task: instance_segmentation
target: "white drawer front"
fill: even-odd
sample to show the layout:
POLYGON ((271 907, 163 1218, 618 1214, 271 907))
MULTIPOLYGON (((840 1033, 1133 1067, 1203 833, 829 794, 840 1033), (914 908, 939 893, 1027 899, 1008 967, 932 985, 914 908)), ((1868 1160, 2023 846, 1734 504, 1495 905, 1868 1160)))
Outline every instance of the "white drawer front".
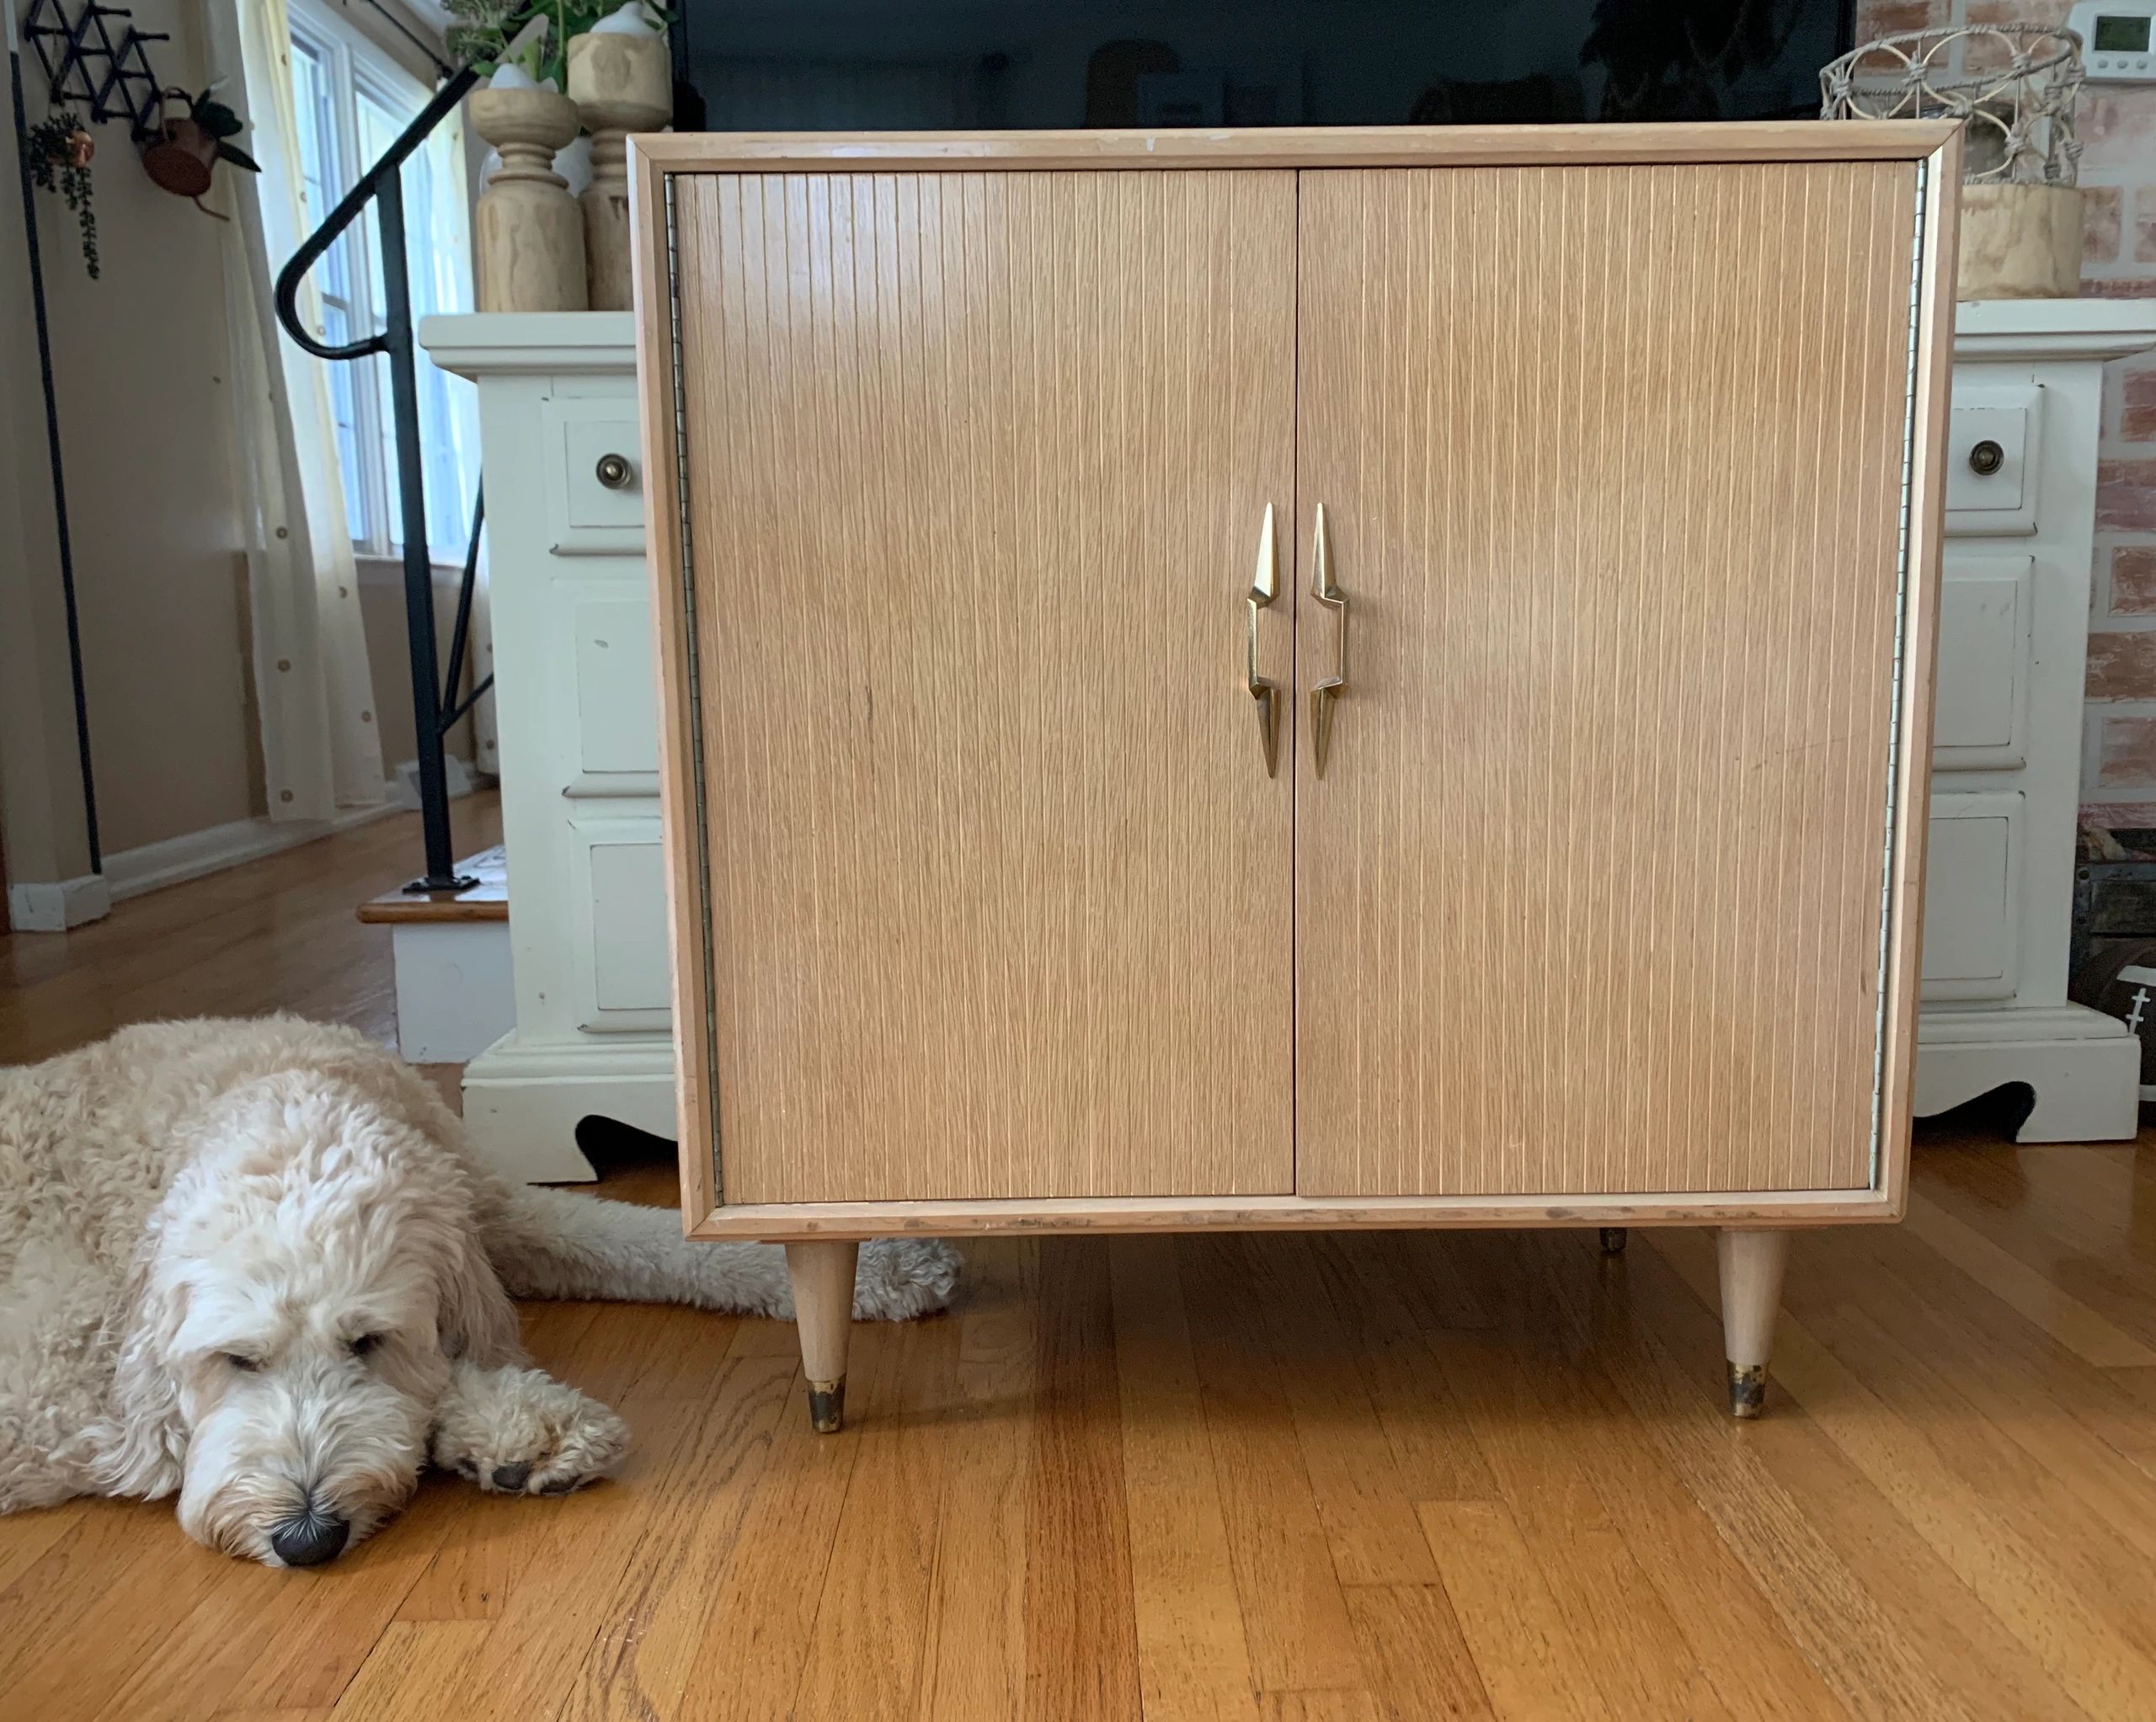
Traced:
POLYGON ((2036 385, 1994 385, 1957 388, 1954 392, 1945 456, 1945 530, 1949 536, 2026 536, 2036 530, 2042 391, 2036 385))
POLYGON ((572 863, 577 930, 578 1026, 589 1032, 646 1032, 666 1028, 670 1020, 670 973, 662 846, 657 819, 639 818, 580 822, 574 829, 572 863))
POLYGON ((2016 769, 2025 763, 2033 609, 2033 560, 2026 557, 1948 556, 1943 570, 1933 762, 1939 770, 2016 769))
POLYGON ((548 400, 544 409, 547 471, 545 489, 551 551, 558 555, 641 553, 643 538, 643 460, 633 396, 563 396, 548 400), (621 482, 610 485, 600 467, 611 459, 624 463, 621 482))
POLYGON ((657 723, 654 662, 649 603, 640 596, 632 600, 589 600, 575 604, 573 616, 577 708, 578 765, 586 781, 579 786, 582 793, 656 792, 657 723))
POLYGON ((1935 793, 1929 829, 1922 967, 1923 997, 1928 1000, 1977 1000, 2010 998, 2019 984, 2018 930, 2024 797, 2020 792, 1935 793))

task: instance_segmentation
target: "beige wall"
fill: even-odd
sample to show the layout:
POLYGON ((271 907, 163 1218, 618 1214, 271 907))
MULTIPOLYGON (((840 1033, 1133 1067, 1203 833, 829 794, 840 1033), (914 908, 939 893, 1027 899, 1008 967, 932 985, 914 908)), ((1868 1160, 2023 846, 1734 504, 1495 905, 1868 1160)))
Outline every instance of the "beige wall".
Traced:
MULTIPOLYGON (((106 855, 245 818, 262 811, 259 761, 248 697, 244 594, 237 570, 243 495, 230 399, 221 227, 216 219, 149 182, 118 122, 93 127, 102 280, 87 279, 68 212, 49 195, 36 200, 61 413, 101 834, 106 855)), ((0 220, 0 824, 14 882, 65 878, 87 871, 42 414, 10 135, 4 139, 7 217, 0 220)), ((402 638, 393 592, 365 594, 388 765, 409 756, 411 731, 402 638)), ((201 0, 134 0, 135 24, 173 36, 152 50, 161 77, 196 89, 205 82, 201 0)), ((368 8, 341 5, 356 24, 431 83, 433 69, 368 8)), ((32 61, 28 93, 33 122, 46 111, 32 61)))

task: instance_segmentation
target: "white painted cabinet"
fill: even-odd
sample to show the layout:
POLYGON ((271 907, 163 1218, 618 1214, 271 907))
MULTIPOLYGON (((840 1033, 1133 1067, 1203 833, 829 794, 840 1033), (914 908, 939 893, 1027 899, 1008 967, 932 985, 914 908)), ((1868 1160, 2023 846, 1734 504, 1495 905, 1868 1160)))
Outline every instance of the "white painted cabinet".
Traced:
MULTIPOLYGON (((467 1069, 465 1107, 477 1140, 508 1172, 534 1181, 590 1177, 573 1138, 578 1121, 596 1113, 666 1135, 675 1129, 650 630, 631 318, 626 312, 430 318, 420 334, 436 362, 479 381, 518 1026, 467 1069)), ((2007 1082, 2030 1082, 2037 1096, 2023 1140, 2124 1138, 2134 1131, 2138 1051, 2121 1025, 2066 1001, 2068 954, 2101 364, 2156 342, 2156 307, 2126 301, 1964 304, 1960 309, 1949 461, 1932 825, 1916 1111, 1937 1112, 2007 1082)))
POLYGON ((2137 1125, 2138 1047, 2121 1022, 2067 1001, 2068 945, 2080 765, 2101 365, 2156 343, 2156 307, 2131 301, 2087 301, 1966 303, 1959 307, 1948 461, 1934 765, 1915 1112, 1935 1114, 2011 1082, 2030 1085, 2036 1102, 2020 1133, 2024 1142, 2127 1138, 2137 1125))

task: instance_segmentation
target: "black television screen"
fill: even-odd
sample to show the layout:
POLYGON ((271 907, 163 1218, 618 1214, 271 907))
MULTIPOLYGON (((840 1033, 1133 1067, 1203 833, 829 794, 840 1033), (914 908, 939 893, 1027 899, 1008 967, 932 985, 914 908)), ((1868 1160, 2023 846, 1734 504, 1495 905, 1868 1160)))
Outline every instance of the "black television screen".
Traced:
POLYGON ((682 126, 718 131, 880 131, 1753 119, 1817 115, 1818 67, 1851 45, 1851 0, 675 0, 673 32, 682 126))

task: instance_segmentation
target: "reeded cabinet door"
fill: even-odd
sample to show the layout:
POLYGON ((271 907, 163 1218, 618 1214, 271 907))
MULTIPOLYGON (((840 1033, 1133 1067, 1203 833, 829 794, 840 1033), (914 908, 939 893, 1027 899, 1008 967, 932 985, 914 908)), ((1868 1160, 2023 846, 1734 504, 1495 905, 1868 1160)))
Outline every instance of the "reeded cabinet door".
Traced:
MULTIPOLYGON (((1321 504, 1353 645, 1321 778, 1307 739, 1298 757, 1298 1188, 1305 1196, 1860 1189, 1871 1181, 1898 607, 1918 168, 1906 162, 1306 172, 1300 193, 1299 529, 1306 557, 1321 504)), ((1305 604, 1299 649, 1305 690, 1338 672, 1335 613, 1305 604)))
MULTIPOLYGON (((687 509, 691 771, 709 926, 678 958, 707 965, 720 1186, 728 1203, 1286 1192, 1294 1189, 1290 780, 1267 775, 1243 680, 1245 605, 1265 508, 1293 506, 1295 187, 1287 171, 697 173, 673 182, 687 509)), ((1287 684, 1294 608, 1284 596, 1267 622, 1265 673, 1287 684)))

